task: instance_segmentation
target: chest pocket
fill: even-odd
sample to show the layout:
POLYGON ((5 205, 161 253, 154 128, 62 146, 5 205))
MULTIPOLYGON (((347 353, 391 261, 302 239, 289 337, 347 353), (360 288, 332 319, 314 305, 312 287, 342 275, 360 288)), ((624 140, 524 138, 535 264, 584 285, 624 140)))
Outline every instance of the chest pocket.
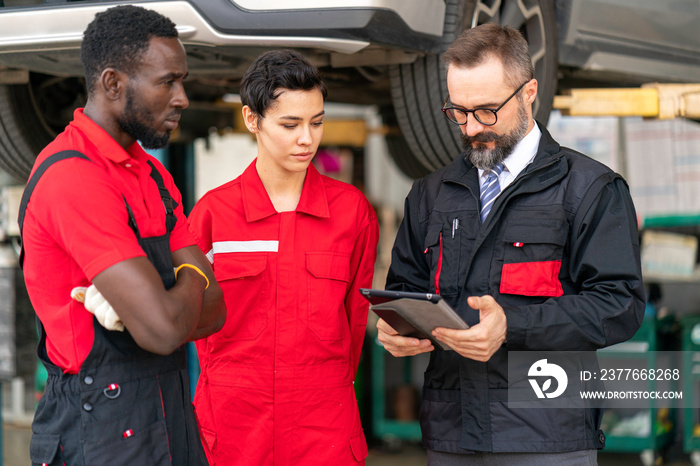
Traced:
POLYGON ((500 294, 512 294, 528 296, 538 296, 555 297, 563 295, 563 291, 559 278, 561 267, 564 247, 568 237, 568 227, 565 221, 554 219, 537 219, 529 220, 520 219, 517 223, 509 224, 503 237, 504 247, 504 261, 501 275, 500 294))
POLYGON ((461 213, 455 216, 437 212, 433 220, 432 218, 425 239, 424 250, 430 269, 430 282, 429 291, 444 296, 454 296, 458 294, 465 282, 477 229, 479 225, 478 220, 475 214, 461 213))
POLYGON ((217 339, 234 340, 255 340, 268 325, 268 313, 272 306, 271 280, 268 268, 268 260, 267 253, 261 253, 235 252, 237 253, 218 254, 214 256, 214 267, 215 275, 225 293, 228 312, 225 324, 221 331, 212 336, 217 339))
POLYGON ((320 340, 338 340, 349 334, 349 326, 345 304, 345 300, 348 290, 350 278, 350 254, 331 252, 306 252, 306 267, 308 272, 307 285, 307 325, 309 329, 320 340))

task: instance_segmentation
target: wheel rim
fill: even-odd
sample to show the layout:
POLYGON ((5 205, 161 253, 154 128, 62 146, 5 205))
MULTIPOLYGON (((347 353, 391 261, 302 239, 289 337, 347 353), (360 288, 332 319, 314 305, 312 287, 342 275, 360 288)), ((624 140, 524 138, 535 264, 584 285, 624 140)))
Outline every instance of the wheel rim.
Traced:
MULTIPOLYGON (((543 82, 545 75, 545 58, 548 52, 547 47, 546 34, 542 9, 538 0, 519 0, 513 1, 493 0, 478 0, 475 6, 473 15, 471 19, 470 28, 486 23, 496 23, 509 26, 519 30, 528 42, 530 55, 535 69, 535 77, 539 82, 543 82)), ((537 115, 540 105, 540 101, 538 97, 533 106, 533 115, 537 115)))

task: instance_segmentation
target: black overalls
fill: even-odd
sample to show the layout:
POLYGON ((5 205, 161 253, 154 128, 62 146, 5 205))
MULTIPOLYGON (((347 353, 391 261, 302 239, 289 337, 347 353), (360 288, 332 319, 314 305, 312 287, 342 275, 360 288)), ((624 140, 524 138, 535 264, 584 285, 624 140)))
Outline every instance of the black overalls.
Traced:
MULTIPOLYGON (((93 346, 78 374, 66 374, 49 360, 46 350, 44 329, 40 322, 39 357, 48 370, 48 377, 45 392, 40 401, 33 421, 30 454, 33 465, 119 465, 138 466, 182 465, 186 466, 207 464, 191 399, 184 346, 167 357, 151 353, 139 347, 128 332, 108 331, 93 318, 95 336, 93 346)), ((131 226, 148 258, 158 271, 167 290, 175 283, 169 239, 176 222, 172 200, 158 171, 151 163, 151 176, 157 184, 166 209, 166 235, 142 239, 130 208, 126 203, 131 226)), ((20 229, 31 193, 38 179, 51 164, 69 157, 88 158, 76 151, 64 151, 49 157, 36 171, 26 188, 20 208, 20 229)))

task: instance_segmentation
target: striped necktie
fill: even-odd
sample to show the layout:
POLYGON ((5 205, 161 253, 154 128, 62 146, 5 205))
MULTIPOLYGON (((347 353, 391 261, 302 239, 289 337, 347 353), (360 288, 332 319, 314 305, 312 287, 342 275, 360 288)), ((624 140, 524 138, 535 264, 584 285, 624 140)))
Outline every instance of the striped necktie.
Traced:
POLYGON ((500 192, 499 176, 503 170, 504 166, 503 164, 496 164, 490 171, 480 191, 481 207, 481 222, 483 223, 490 211, 495 199, 500 192))

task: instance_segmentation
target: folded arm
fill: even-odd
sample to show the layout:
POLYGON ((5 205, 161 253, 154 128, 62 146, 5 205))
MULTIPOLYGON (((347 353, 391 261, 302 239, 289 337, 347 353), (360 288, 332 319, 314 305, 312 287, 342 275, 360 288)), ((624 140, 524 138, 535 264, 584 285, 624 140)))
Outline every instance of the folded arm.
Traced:
POLYGON ((151 263, 144 257, 137 257, 120 262, 104 270, 93 279, 93 283, 113 308, 138 345, 144 349, 159 354, 168 355, 187 341, 202 335, 213 333, 223 326, 225 311, 221 291, 205 258, 198 248, 191 246, 177 251, 173 254, 174 264, 191 263, 199 268, 208 276, 211 285, 205 292, 206 282, 202 276, 193 269, 183 268, 178 275, 178 280, 170 290, 166 290, 158 273, 151 263))

